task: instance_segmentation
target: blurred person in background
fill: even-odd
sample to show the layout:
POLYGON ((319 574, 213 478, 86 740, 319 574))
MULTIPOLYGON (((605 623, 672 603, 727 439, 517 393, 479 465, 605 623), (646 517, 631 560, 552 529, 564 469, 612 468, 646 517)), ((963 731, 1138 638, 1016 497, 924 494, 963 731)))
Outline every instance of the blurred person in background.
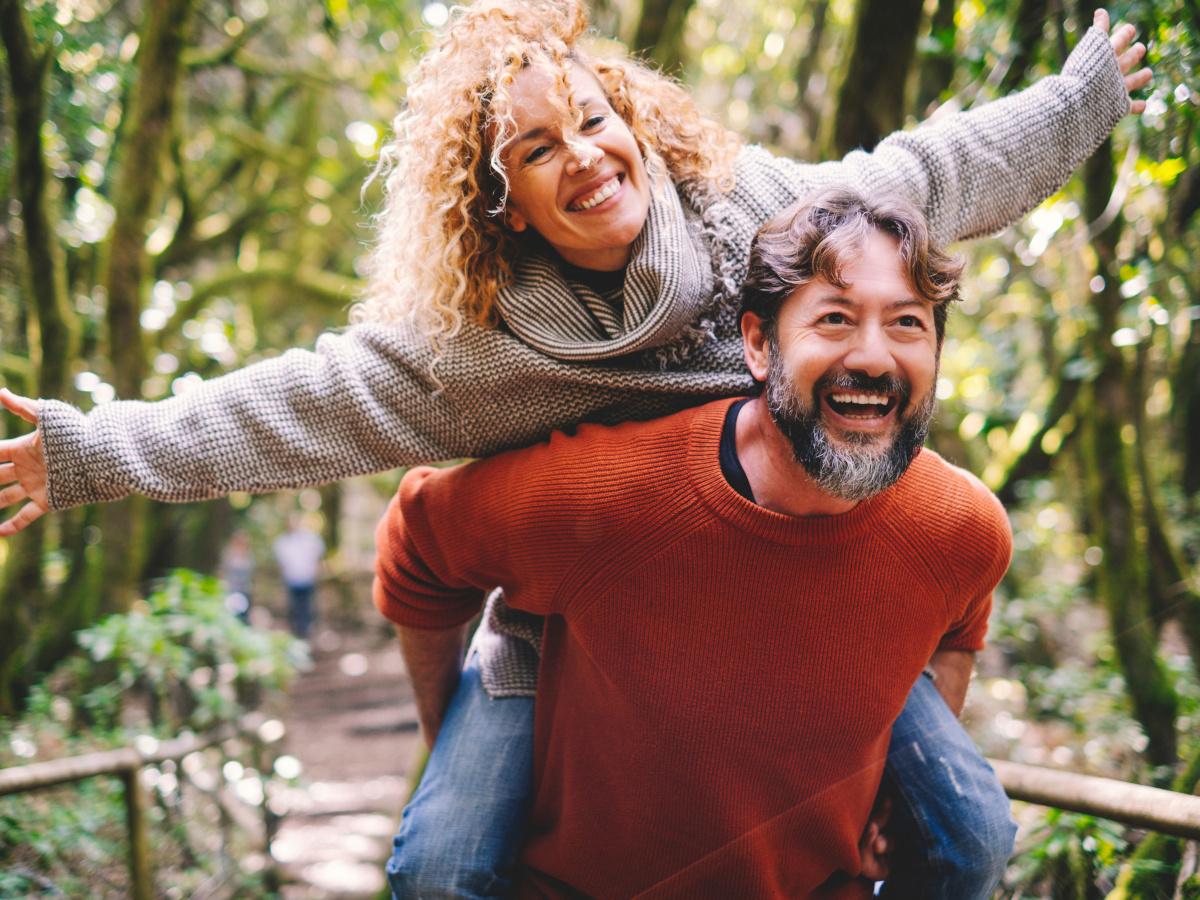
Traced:
POLYGON ((227 589, 226 607, 244 622, 248 622, 252 599, 252 584, 255 565, 248 534, 242 529, 238 529, 232 535, 222 554, 221 561, 221 573, 227 589))
POLYGON ((304 525, 303 514, 293 512, 288 519, 287 531, 274 542, 273 551, 280 570, 281 578, 287 590, 289 623, 293 635, 306 640, 315 618, 314 607, 314 594, 321 563, 326 550, 324 542, 320 536, 304 525))

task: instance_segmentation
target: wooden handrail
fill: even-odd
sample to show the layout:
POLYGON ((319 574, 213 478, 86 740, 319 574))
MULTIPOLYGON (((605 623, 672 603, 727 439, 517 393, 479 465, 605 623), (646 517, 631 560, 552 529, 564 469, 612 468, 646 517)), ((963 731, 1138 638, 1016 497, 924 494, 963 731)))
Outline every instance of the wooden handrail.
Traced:
POLYGON ((160 742, 152 738, 140 738, 134 746, 29 764, 0 770, 0 796, 40 789, 103 775, 119 776, 123 782, 129 849, 131 900, 153 900, 153 888, 147 835, 138 774, 143 766, 179 759, 195 751, 204 749, 232 735, 232 729, 220 729, 202 736, 187 735, 168 741, 160 742))
POLYGON ((1146 786, 1126 783, 1104 778, 998 760, 988 760, 1011 799, 1090 815, 1178 837, 1200 840, 1200 797, 1146 786))

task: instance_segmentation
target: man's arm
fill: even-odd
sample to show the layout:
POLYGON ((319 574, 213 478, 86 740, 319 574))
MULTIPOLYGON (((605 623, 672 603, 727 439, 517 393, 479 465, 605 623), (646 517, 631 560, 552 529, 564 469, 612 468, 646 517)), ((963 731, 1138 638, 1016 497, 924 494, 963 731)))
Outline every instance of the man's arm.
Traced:
POLYGON ((465 624, 448 630, 436 631, 415 629, 396 625, 401 650, 413 688, 419 721, 427 745, 431 750, 435 743, 452 695, 459 681, 467 628, 465 624))
POLYGON ((964 650, 936 650, 928 664, 935 674, 934 683, 946 704, 956 716, 960 716, 965 702, 968 684, 975 664, 976 652, 964 650))

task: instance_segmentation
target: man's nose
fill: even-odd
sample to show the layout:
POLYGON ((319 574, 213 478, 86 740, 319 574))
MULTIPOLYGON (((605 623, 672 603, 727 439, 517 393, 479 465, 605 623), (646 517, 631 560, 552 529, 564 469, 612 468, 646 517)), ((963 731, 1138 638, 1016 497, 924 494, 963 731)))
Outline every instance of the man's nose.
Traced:
POLYGON ((862 325, 857 329, 850 347, 842 362, 848 370, 859 371, 874 377, 894 371, 895 362, 887 336, 881 326, 867 323, 862 325))
POLYGON ((570 174, 576 174, 594 168, 603 157, 604 151, 585 141, 577 141, 570 146, 571 154, 567 167, 570 174))

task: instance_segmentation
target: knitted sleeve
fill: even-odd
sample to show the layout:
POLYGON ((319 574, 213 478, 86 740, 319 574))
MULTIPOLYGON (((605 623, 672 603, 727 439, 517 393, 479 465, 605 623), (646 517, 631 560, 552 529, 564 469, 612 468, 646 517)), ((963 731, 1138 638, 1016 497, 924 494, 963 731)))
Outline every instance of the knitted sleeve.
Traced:
POLYGON ((628 522, 644 509, 645 501, 636 484, 644 466, 630 464, 631 476, 613 478, 611 467, 639 457, 634 451, 618 457, 606 450, 617 431, 583 426, 574 437, 558 433, 548 442, 448 469, 417 468, 407 473, 376 532, 376 562, 375 603, 387 619, 410 628, 447 629, 469 620, 480 608, 486 591, 498 585, 514 608, 543 615, 565 612, 571 583, 567 576, 585 556, 594 564, 612 551, 609 536, 628 532, 628 522))
POLYGON ((208 499, 237 490, 259 492, 305 486, 396 467, 471 455, 476 448, 456 404, 439 395, 429 371, 429 350, 397 328, 361 327, 340 335, 323 335, 314 352, 295 350, 206 382, 188 394, 157 402, 118 401, 96 407, 86 416, 69 404, 43 399, 38 408, 47 464, 51 508, 63 508, 81 503, 113 500, 135 491, 172 503, 208 499))
POLYGON ((958 615, 939 643, 939 649, 977 651, 984 648, 993 593, 1007 570, 1012 555, 1012 537, 1010 524, 999 500, 976 479, 970 476, 975 495, 970 527, 962 530, 960 551, 956 554, 956 573, 959 589, 957 600, 958 615))
POLYGON ((1109 37, 1093 26, 1070 55, 1061 74, 1044 78, 1025 90, 964 112, 937 117, 910 131, 897 132, 881 142, 871 154, 856 150, 840 161, 807 165, 788 160, 769 160, 765 151, 749 151, 743 165, 752 165, 749 189, 762 206, 760 222, 820 187, 841 184, 867 191, 893 191, 905 194, 925 209, 936 237, 945 242, 991 234, 1017 221, 1064 184, 1074 169, 1094 151, 1128 111, 1130 102, 1109 37), (775 191, 754 190, 753 185, 764 178, 775 181, 775 191))

